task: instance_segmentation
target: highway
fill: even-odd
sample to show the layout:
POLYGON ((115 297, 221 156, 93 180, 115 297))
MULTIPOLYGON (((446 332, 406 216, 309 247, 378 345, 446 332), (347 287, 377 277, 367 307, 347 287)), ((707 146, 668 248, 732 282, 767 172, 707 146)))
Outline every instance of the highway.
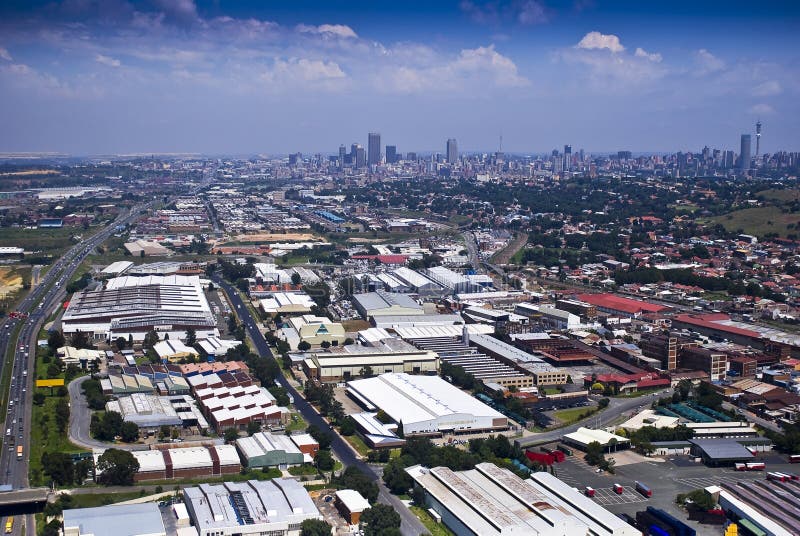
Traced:
MULTIPOLYGON (((379 486, 379 501, 393 507, 401 517, 401 531, 404 536, 417 536, 428 532, 415 515, 395 496, 390 493, 383 483, 378 474, 371 466, 358 458, 352 449, 331 426, 284 377, 280 375, 278 382, 294 400, 294 404, 308 424, 312 424, 330 435, 332 439, 331 448, 336 457, 346 466, 351 466, 355 467, 373 479, 379 486)), ((229 298, 236 313, 246 328, 256 347, 255 349, 260 356, 275 359, 274 355, 241 297, 232 286, 215 275, 212 278, 215 284, 223 289, 229 298)))
MULTIPOLYGON (((21 302, 17 310, 22 313, 29 314, 27 318, 6 319, 0 332, 0 349, 7 358, 7 349, 13 348, 11 359, 3 362, 0 374, 6 374, 6 367, 11 367, 11 382, 8 394, 3 394, 3 401, 7 401, 3 438, 3 447, 0 453, 0 481, 17 489, 28 488, 28 457, 30 442, 28 431, 31 425, 33 374, 29 374, 35 363, 37 337, 43 323, 60 305, 65 295, 64 288, 85 258, 99 245, 114 233, 117 228, 133 221, 139 216, 140 211, 147 208, 149 204, 135 207, 120 216, 105 228, 86 240, 79 242, 65 253, 21 302), (14 330, 19 326, 19 334, 15 337, 14 330)), ((15 520, 12 534, 33 534, 33 516, 28 515, 23 523, 21 518, 15 520)))

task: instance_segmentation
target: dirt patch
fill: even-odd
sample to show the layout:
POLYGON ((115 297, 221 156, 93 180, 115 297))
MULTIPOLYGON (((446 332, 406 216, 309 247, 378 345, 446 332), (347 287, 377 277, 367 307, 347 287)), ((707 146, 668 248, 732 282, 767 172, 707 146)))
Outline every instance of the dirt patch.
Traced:
POLYGON ((0 267, 0 296, 18 291, 22 288, 23 278, 21 274, 13 268, 7 267, 0 267))

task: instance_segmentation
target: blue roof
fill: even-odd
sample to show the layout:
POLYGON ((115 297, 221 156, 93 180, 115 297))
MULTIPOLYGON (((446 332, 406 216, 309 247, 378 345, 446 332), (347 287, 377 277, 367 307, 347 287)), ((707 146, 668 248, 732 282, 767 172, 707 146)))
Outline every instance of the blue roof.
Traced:
POLYGON ((160 511, 155 503, 145 503, 143 504, 121 505, 111 505, 91 508, 71 509, 63 510, 64 528, 79 527, 80 534, 93 534, 97 536, 133 536, 141 534, 157 535, 166 533, 160 511))

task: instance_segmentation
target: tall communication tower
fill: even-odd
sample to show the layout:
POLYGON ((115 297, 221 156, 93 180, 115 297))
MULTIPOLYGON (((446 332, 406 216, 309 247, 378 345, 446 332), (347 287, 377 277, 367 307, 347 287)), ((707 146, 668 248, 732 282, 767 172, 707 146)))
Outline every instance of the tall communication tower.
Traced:
POLYGON ((759 119, 756 124, 756 157, 758 157, 760 153, 760 143, 762 124, 759 119))

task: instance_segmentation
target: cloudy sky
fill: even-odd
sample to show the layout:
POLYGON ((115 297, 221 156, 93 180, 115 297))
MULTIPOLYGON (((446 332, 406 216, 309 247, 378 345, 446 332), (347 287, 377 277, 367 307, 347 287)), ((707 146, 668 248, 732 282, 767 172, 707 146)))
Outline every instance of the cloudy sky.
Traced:
POLYGON ((505 151, 539 153, 567 144, 590 151, 670 151, 736 147, 740 133, 751 132, 758 117, 764 124, 763 148, 767 151, 800 149, 800 1, 750 0, 516 0, 288 1, 162 0, 3 0, 0 9, 0 151, 57 151, 78 154, 145 152, 199 152, 221 154, 336 152, 340 143, 366 143, 367 131, 381 131, 384 144, 396 144, 399 151, 443 151, 446 138, 456 137, 462 150, 496 150, 501 134, 505 151))

